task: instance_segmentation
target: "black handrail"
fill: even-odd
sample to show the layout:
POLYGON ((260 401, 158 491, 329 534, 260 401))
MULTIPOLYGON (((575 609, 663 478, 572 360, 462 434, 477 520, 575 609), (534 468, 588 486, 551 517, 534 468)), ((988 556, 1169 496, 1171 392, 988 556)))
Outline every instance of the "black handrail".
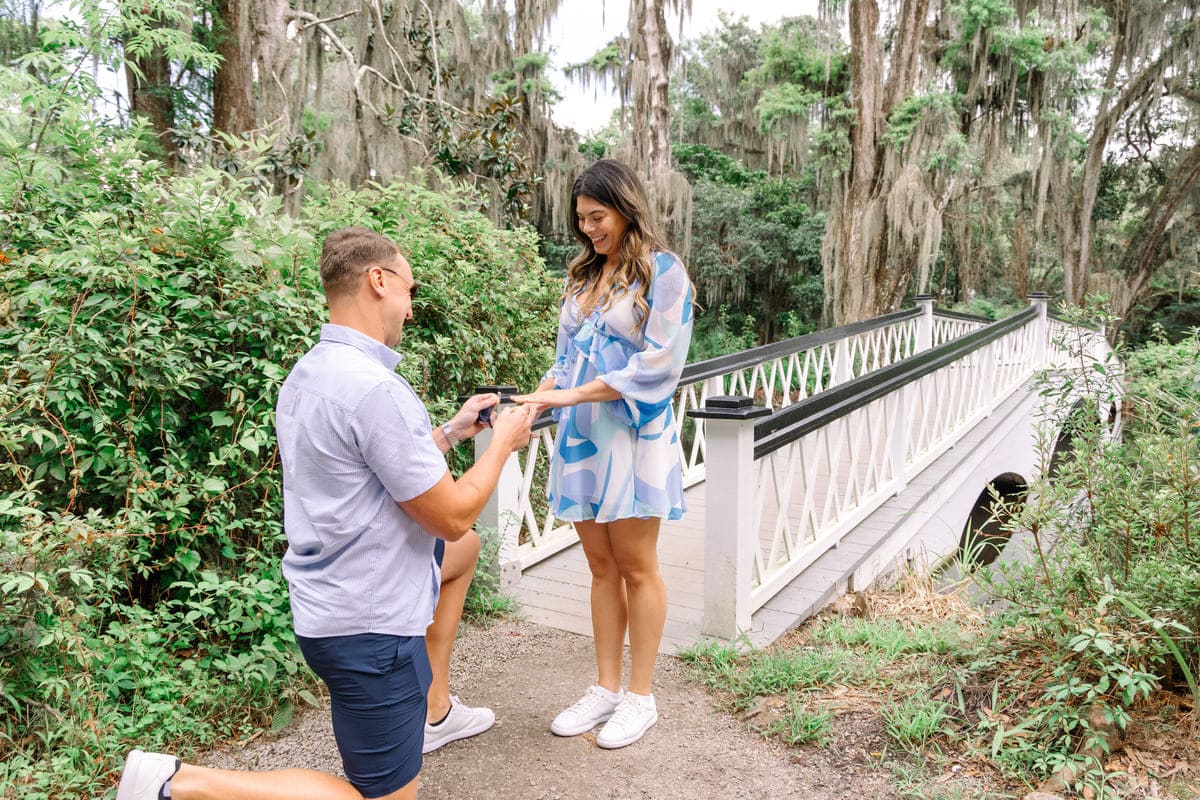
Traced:
POLYGON ((994 319, 979 315, 957 312, 946 310, 934 310, 934 316, 962 321, 975 322, 981 322, 985 324, 989 324, 995 321, 994 319))
POLYGON ((813 431, 834 421, 901 387, 943 367, 1023 326, 1037 317, 1038 308, 1031 306, 1004 319, 930 350, 830 388, 761 419, 754 427, 755 443, 754 456, 757 460, 813 431))
MULTIPOLYGON (((745 369, 778 357, 813 348, 847 337, 920 316, 923 312, 919 307, 894 312, 867 320, 800 336, 761 346, 692 363, 685 366, 678 381, 677 388, 740 369, 745 369)), ((547 409, 532 425, 534 431, 541 430, 554 423, 547 409)))
POLYGON ((683 370, 678 385, 686 385, 737 370, 755 366, 775 358, 817 347, 837 340, 919 316, 923 311, 917 308, 902 310, 859 322, 820 331, 741 351, 689 364, 683 370))

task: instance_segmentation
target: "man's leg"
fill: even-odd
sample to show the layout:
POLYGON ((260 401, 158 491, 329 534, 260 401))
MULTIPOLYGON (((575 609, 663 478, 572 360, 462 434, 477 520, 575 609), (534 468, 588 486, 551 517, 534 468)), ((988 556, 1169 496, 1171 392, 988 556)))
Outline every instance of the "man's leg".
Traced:
MULTIPOLYGON (((288 769, 265 772, 240 772, 208 768, 184 764, 170 782, 173 800, 271 800, 287 798, 287 800, 362 800, 362 795, 346 781, 324 773, 300 769, 288 769)), ((385 796, 380 800, 413 800, 417 795, 418 778, 414 778, 411 782, 400 789, 385 796)))
MULTIPOLYGON (((383 800, 414 800, 417 792, 429 675, 424 637, 403 637, 375 634, 309 639, 297 637, 307 663, 329 686, 333 727, 345 772, 374 797, 383 800)), ((169 779, 170 795, 174 800, 360 800, 366 796, 346 780, 310 770, 288 769, 265 772, 239 772, 184 764, 179 766, 170 756, 132 752, 127 758, 116 800, 159 800, 162 784, 169 779)))
POLYGON ((467 592, 474 574, 480 550, 480 537, 473 531, 455 542, 445 542, 442 560, 441 588, 433 622, 426 630, 426 646, 433 679, 427 696, 428 706, 423 753, 429 753, 450 742, 482 733, 492 727, 496 718, 490 709, 464 706, 451 697, 449 684, 450 662, 467 592))
POLYGON ((453 646, 461 618, 466 595, 474 573, 480 550, 480 541, 476 532, 472 531, 456 542, 445 542, 445 551, 442 562, 441 589, 433 620, 426 632, 426 646, 432 673, 432 680, 428 695, 427 723, 435 723, 443 719, 450 709, 449 673, 453 646))

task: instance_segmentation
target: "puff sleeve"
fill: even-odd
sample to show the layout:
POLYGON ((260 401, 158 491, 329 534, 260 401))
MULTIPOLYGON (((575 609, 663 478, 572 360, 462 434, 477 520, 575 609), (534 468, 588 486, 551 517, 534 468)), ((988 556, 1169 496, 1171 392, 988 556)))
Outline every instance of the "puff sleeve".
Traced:
POLYGON ((693 326, 693 291, 685 267, 675 253, 661 252, 654 257, 655 272, 647 298, 649 305, 642 349, 632 354, 622 368, 597 377, 622 395, 620 399, 608 402, 610 410, 619 418, 638 430, 664 415, 668 410, 688 354, 693 326))

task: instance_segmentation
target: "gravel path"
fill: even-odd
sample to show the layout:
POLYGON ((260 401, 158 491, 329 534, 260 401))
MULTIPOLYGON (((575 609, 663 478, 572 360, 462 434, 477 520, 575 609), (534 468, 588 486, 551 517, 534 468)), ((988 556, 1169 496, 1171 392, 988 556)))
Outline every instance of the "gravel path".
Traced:
MULTIPOLYGON (((822 750, 794 750, 766 740, 726 713, 717 711, 703 688, 685 678, 686 666, 671 657, 659 657, 655 693, 661 719, 637 745, 609 752, 596 747, 590 734, 564 739, 549 733, 549 722, 557 712, 574 701, 594 677, 591 639, 521 621, 504 621, 487 628, 467 627, 456 645, 452 688, 467 704, 491 706, 497 713, 497 726, 479 737, 454 743, 425 757, 419 796, 425 800, 597 798, 652 798, 656 800, 804 798, 811 800, 896 796, 883 775, 863 764, 832 764, 822 750)), ((241 769, 268 769, 301 766, 341 775, 326 707, 302 714, 283 732, 237 749, 211 753, 204 764, 241 769)))

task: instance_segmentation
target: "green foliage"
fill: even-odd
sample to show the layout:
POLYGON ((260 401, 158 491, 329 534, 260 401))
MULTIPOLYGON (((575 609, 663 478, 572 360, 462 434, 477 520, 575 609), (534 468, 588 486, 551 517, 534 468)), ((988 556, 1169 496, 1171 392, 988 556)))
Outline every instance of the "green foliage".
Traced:
POLYGON ((827 624, 813 631, 812 638, 817 642, 848 648, 864 647, 881 655, 887 660, 894 660, 905 654, 914 653, 947 654, 957 651, 964 644, 962 631, 958 625, 950 621, 940 624, 911 625, 890 619, 873 620, 859 619, 849 619, 838 625, 827 624))
POLYGON ((510 615, 516 612, 515 601, 501 590, 499 554, 500 540, 497 530, 490 528, 481 528, 478 532, 481 546, 474 576, 468 590, 463 607, 463 618, 470 621, 484 624, 497 617, 510 615))
POLYGON ((778 121, 796 117, 804 117, 810 114, 814 106, 823 100, 824 96, 822 92, 789 83, 766 88, 755 109, 760 121, 760 126, 764 133, 770 131, 778 121))
POLYGON ((783 81, 827 91, 834 86, 838 92, 848 79, 849 55, 844 43, 826 26, 814 17, 793 17, 782 19, 778 26, 768 29, 763 38, 763 64, 757 77, 770 81, 783 81))
MULTIPOLYGON (((1200 345, 1194 338, 1178 345, 1158 344, 1129 356, 1124 401, 1125 434, 1122 441, 1111 440, 1105 412, 1113 399, 1108 381, 1116 365, 1077 351, 1074 358, 1084 368, 1074 387, 1048 378, 1044 394, 1067 409, 1084 397, 1068 420, 1070 439, 1068 458, 1057 460, 1054 472, 1031 484, 1028 503, 1013 509, 1012 530, 1032 538, 1035 563, 981 570, 979 580, 1009 607, 1002 619, 1001 645, 1029 654, 1036 662, 1022 661, 1020 683, 1030 687, 1011 701, 1031 708, 1018 721, 994 714, 980 724, 990 738, 992 758, 1008 770, 1045 776, 1068 767, 1086 784, 1104 780, 1093 760, 1108 749, 1111 737, 1126 727, 1137 704, 1167 688, 1184 692, 1200 703, 1200 590, 1200 544, 1194 530, 1195 509, 1200 501, 1199 442, 1194 430, 1200 415, 1200 398, 1195 381, 1200 345)), ((1071 319, 1111 323, 1091 307, 1071 319)))
POLYGON ((272 418, 276 392, 289 367, 314 342, 325 313, 315 262, 324 233, 346 224, 367 224, 398 241, 424 286, 405 336, 405 374, 429 401, 435 419, 447 415, 455 397, 481 383, 533 384, 549 362, 558 284, 542 271, 533 233, 496 231, 478 212, 475 194, 400 184, 352 190, 333 185, 304 205, 300 224, 280 213, 280 200, 260 191, 263 153, 233 173, 209 167, 171 178, 140 154, 138 133, 93 122, 78 101, 4 70, 0 82, 30 94, 25 109, 0 108, 0 349, 10 355, 0 367, 0 704, 0 781, 28 798, 102 796, 122 753, 133 744, 183 753, 284 721, 298 702, 312 702, 315 683, 295 649, 286 589, 279 565, 282 548, 280 481, 272 418), (27 108, 47 109, 44 124, 29 125, 27 108))
POLYGON ((828 743, 832 737, 832 728, 831 721, 835 716, 834 712, 809 703, 799 696, 792 696, 789 701, 787 710, 782 719, 777 720, 768 725, 765 732, 793 746, 808 744, 822 746, 828 743))
POLYGON ((949 707, 945 702, 938 701, 922 695, 912 695, 898 701, 892 700, 880 707, 887 734, 902 747, 911 751, 918 751, 925 747, 932 739, 944 732, 944 727, 950 716, 949 707))
POLYGON ((763 133, 777 130, 782 135, 787 131, 777 123, 796 118, 807 118, 825 101, 843 94, 849 87, 849 53, 840 38, 823 23, 812 17, 793 17, 782 20, 779 24, 764 31, 761 48, 761 64, 747 75, 747 80, 764 88, 755 110, 763 133))
POLYGON ((759 170, 750 170, 740 161, 703 144, 677 143, 672 146, 672 153, 677 169, 685 174, 693 183, 702 180, 737 187, 744 187, 767 180, 766 172, 759 170))
POLYGON ((545 74, 549 58, 548 54, 540 52, 529 52, 515 57, 510 70, 490 76, 493 83, 493 91, 500 96, 519 97, 523 95, 541 96, 552 102, 562 98, 545 74))
POLYGON ((927 113, 946 114, 952 115, 957 113, 954 95, 947 93, 933 93, 935 94, 911 95, 903 99, 892 111, 888 118, 884 141, 898 147, 906 143, 915 131, 922 117, 927 113))
POLYGON ((693 187, 694 206, 690 270, 703 306, 723 308, 735 331, 742 331, 746 318, 753 317, 757 324, 756 344, 762 344, 812 329, 820 318, 824 297, 820 253, 825 217, 807 203, 809 181, 792 178, 773 178, 748 169, 708 148, 695 146, 679 149, 682 170, 699 177, 693 187))

